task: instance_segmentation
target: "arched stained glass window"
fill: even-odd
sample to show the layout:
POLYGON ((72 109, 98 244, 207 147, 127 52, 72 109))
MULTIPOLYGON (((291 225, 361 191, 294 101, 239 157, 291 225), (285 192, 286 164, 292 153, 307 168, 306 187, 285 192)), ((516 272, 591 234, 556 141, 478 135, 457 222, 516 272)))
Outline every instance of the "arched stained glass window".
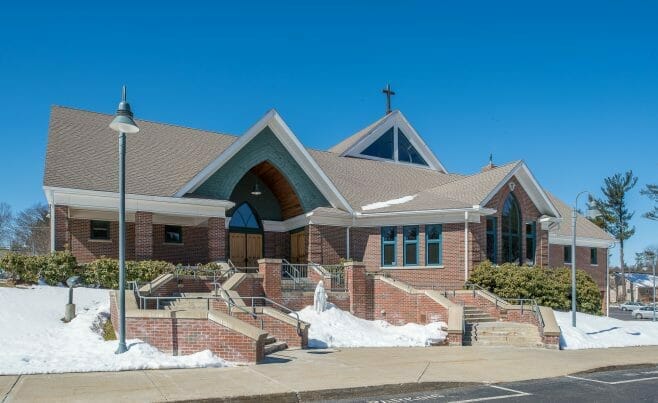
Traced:
POLYGON ((502 243, 502 261, 521 264, 521 248, 521 212, 515 196, 510 193, 505 202, 503 207, 501 221, 502 243))
POLYGON ((229 223, 229 228, 252 229, 256 230, 260 229, 259 221, 258 220, 250 206, 246 203, 243 203, 234 211, 229 223))

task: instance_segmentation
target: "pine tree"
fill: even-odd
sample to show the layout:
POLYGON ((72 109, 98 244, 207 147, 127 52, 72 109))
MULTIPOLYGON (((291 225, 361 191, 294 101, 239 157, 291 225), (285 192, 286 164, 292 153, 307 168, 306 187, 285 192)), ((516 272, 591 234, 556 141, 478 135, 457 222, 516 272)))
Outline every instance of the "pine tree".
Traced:
POLYGON ((651 211, 646 212, 643 216, 649 219, 658 221, 658 184, 647 184, 645 189, 641 189, 641 194, 647 196, 651 199, 656 202, 656 204, 651 211))
MULTIPOLYGON (((604 186, 600 188, 604 196, 602 199, 595 199, 595 206, 601 212, 605 225, 602 227, 615 237, 619 244, 620 256, 620 266, 622 278, 624 278, 624 241, 633 236, 635 232, 635 227, 630 227, 630 222, 635 212, 630 212, 627 205, 627 194, 637 183, 638 179, 630 170, 623 174, 619 173, 604 179, 604 186)), ((625 289, 622 292, 622 300, 625 300, 625 289)))

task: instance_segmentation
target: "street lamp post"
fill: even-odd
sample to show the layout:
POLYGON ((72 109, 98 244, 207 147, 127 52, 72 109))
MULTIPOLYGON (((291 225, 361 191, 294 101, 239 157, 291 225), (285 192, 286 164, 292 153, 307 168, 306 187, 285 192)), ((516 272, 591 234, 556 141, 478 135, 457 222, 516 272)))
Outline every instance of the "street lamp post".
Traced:
POLYGON ((119 345, 116 354, 120 354, 126 352, 127 348, 125 340, 125 241, 125 166, 126 144, 126 133, 136 133, 140 130, 133 119, 133 115, 130 106, 126 100, 126 87, 122 87, 122 98, 117 110, 116 115, 109 127, 119 133, 119 236, 119 299, 118 303, 119 307, 119 345))
MULTIPOLYGON (((571 255, 572 283, 572 327, 576 327, 577 292, 576 288, 576 233, 578 200, 581 195, 590 193, 587 191, 581 191, 576 197, 575 203, 572 209, 572 232, 571 255)), ((592 218, 597 216, 599 213, 590 207, 588 209, 588 217, 592 218)))

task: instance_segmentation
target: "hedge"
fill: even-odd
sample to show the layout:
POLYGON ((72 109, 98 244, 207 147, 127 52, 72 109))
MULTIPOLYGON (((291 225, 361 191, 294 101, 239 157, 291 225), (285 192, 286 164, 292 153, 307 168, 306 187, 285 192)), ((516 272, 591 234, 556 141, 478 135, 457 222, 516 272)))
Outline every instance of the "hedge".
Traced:
MULTIPOLYGON (((37 283, 42 277, 48 285, 56 285, 65 283, 66 279, 73 275, 81 275, 84 284, 106 288, 118 288, 118 259, 102 258, 87 264, 78 265, 74 256, 69 252, 56 252, 48 255, 36 256, 30 256, 14 253, 10 253, 0 258, 0 267, 11 274, 12 278, 23 283, 37 283)), ((127 281, 149 282, 164 273, 173 272, 175 266, 165 261, 126 261, 126 277, 127 281)))
MULTIPOLYGON (((476 284, 496 294, 502 298, 510 299, 519 298, 534 298, 539 305, 547 306, 560 311, 571 311, 571 269, 567 268, 548 269, 529 266, 523 266, 507 263, 496 267, 487 261, 478 265, 472 272, 469 278, 469 282, 476 284)), ((600 314, 602 306, 601 294, 597 285, 587 273, 578 269, 576 274, 577 296, 577 311, 594 314, 600 314)))

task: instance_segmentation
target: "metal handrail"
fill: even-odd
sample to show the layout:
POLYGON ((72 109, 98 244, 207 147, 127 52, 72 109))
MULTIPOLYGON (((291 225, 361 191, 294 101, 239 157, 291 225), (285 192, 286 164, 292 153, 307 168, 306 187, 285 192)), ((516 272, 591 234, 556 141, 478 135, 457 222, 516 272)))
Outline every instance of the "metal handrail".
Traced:
POLYGON ((227 262, 230 268, 234 273, 241 272, 243 273, 258 272, 259 268, 258 266, 242 266, 238 267, 230 260, 232 259, 228 259, 227 262))
POLYGON ((473 283, 466 283, 465 287, 469 287, 473 290, 474 296, 476 289, 481 292, 495 299, 496 308, 499 301, 513 305, 521 305, 521 315, 524 311, 524 304, 529 303, 532 312, 543 329, 545 327, 545 323, 538 304, 534 298, 502 298, 490 291, 484 288, 477 284, 473 283))
MULTIPOLYGON (((256 313, 236 304, 228 294, 226 299, 223 295, 207 296, 186 297, 178 296, 172 296, 168 297, 164 296, 142 296, 136 281, 129 282, 130 285, 131 283, 136 297, 140 303, 138 305, 140 309, 145 309, 146 303, 149 300, 156 300, 156 310, 160 310, 160 301, 192 300, 206 300, 207 310, 210 311, 210 300, 222 300, 227 304, 229 315, 232 315, 232 307, 235 307, 247 314, 251 316, 255 319, 259 319, 256 313)), ((264 327, 264 322, 262 318, 260 318, 261 326, 262 330, 264 327)), ((213 284, 219 284, 218 282, 213 284)), ((221 290, 226 291, 222 288, 221 290)))

